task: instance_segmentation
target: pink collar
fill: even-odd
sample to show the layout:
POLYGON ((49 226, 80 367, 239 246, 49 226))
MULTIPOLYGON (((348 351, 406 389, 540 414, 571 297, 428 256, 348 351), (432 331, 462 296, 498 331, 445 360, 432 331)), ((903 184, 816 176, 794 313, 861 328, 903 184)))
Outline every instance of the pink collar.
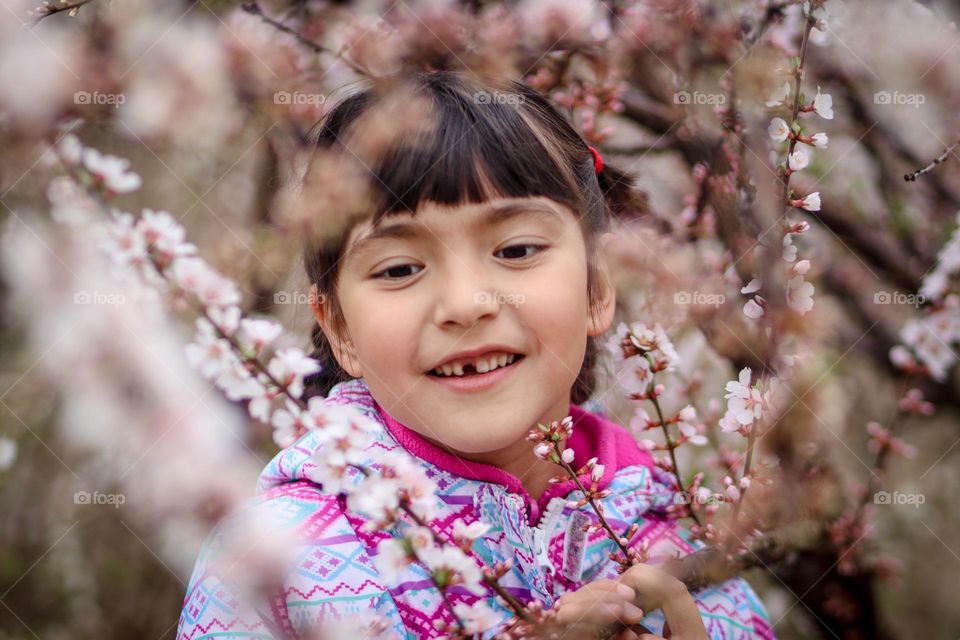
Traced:
MULTIPOLYGON (((443 470, 458 476, 504 486, 508 491, 523 496, 527 508, 529 521, 533 526, 537 523, 547 503, 555 496, 565 496, 577 488, 573 479, 550 485, 538 500, 533 499, 516 476, 493 465, 462 459, 430 442, 389 415, 375 400, 374 405, 394 439, 409 452, 443 470)), ((598 463, 604 465, 604 473, 599 484, 600 490, 609 485, 618 470, 624 467, 638 465, 653 467, 653 462, 649 452, 643 449, 625 428, 600 416, 591 413, 577 405, 571 403, 569 415, 573 418, 574 432, 567 445, 575 451, 573 467, 577 469, 593 457, 598 457, 598 463)), ((587 485, 586 476, 582 476, 582 482, 587 485)))

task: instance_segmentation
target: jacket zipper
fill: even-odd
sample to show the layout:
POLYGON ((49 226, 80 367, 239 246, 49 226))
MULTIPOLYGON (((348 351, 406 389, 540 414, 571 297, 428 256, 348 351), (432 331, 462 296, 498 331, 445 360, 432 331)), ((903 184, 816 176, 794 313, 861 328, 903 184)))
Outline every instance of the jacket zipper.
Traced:
POLYGON ((538 525, 532 527, 533 531, 534 548, 535 556, 540 567, 544 569, 548 568, 552 572, 557 571, 549 558, 549 544, 552 532, 558 519, 561 515, 567 499, 561 496, 554 496, 548 503, 538 525))

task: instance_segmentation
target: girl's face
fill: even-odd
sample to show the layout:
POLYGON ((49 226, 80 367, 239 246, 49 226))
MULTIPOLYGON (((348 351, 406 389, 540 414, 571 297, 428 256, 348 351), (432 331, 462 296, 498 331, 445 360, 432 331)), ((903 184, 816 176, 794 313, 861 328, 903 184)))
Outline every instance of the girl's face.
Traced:
POLYGON ((375 228, 368 223, 352 229, 340 265, 337 293, 347 329, 337 336, 325 320, 323 307, 316 308, 317 316, 341 366, 354 377, 364 377, 375 400, 396 419, 424 437, 470 459, 503 466, 507 460, 519 461, 532 446, 524 440, 530 428, 564 418, 568 412, 572 388, 584 357, 587 337, 604 333, 613 321, 614 296, 604 261, 598 260, 602 299, 594 316, 589 313, 587 290, 587 258, 584 238, 574 211, 547 198, 500 198, 483 203, 448 207, 428 203, 414 216, 403 213, 383 217, 375 228), (498 354, 520 356, 511 364, 481 374, 487 365, 478 363, 477 352, 488 363, 498 354), (452 360, 467 376, 436 375, 435 370, 452 360))

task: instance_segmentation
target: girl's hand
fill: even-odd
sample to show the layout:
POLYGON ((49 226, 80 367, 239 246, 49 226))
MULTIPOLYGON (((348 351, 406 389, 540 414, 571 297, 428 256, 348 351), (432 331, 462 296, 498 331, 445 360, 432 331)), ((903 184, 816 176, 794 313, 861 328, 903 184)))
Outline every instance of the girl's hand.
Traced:
POLYGON ((637 592, 627 584, 613 580, 598 580, 587 584, 575 591, 564 594, 555 603, 553 607, 557 612, 556 621, 567 628, 562 637, 566 640, 595 640, 608 635, 603 635, 603 630, 620 621, 628 625, 638 623, 645 613, 633 603, 638 597, 637 592))
MULTIPOLYGON (((647 564, 639 564, 631 567, 618 578, 618 582, 632 587, 638 593, 633 603, 645 611, 661 609, 666 619, 664 630, 664 637, 674 640, 707 640, 707 634, 695 602, 684 584, 667 572, 647 564)), ((633 636, 631 630, 626 630, 617 636, 617 640, 626 640, 636 637, 645 640, 652 640, 660 636, 637 634, 633 636)))

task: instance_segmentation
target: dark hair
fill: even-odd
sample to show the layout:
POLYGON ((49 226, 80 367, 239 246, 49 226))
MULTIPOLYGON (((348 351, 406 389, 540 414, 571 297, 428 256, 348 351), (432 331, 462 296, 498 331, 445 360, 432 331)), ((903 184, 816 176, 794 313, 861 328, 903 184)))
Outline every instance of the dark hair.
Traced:
MULTIPOLYGON (((494 197, 546 197, 570 207, 580 218, 588 253, 588 287, 592 313, 598 292, 593 258, 596 236, 608 227, 611 215, 637 214, 645 207, 642 195, 632 189, 632 178, 605 163, 599 175, 595 172, 593 156, 582 138, 544 96, 521 82, 485 81, 458 71, 416 71, 379 80, 341 101, 313 128, 311 152, 318 149, 337 154, 338 164, 359 162, 363 185, 368 191, 364 215, 374 223, 393 212, 415 213, 423 201, 451 205, 483 202, 494 197), (425 126, 411 125, 406 121, 371 122, 369 114, 400 95, 411 96, 423 103, 413 111, 424 115, 425 126), (384 139, 372 149, 363 139, 380 135, 384 139)), ((329 323, 339 330, 344 329, 337 294, 339 264, 352 224, 348 224, 337 233, 320 239, 309 232, 304 248, 304 266, 310 281, 322 294, 329 323)), ((326 395, 335 384, 352 378, 336 362, 332 348, 316 322, 312 330, 313 354, 323 369, 305 380, 305 396, 326 395)), ((570 396, 573 404, 584 403, 594 391, 595 377, 593 370, 599 347, 598 338, 589 336, 585 356, 570 396)), ((315 202, 304 202, 308 217, 316 214, 315 202)))

